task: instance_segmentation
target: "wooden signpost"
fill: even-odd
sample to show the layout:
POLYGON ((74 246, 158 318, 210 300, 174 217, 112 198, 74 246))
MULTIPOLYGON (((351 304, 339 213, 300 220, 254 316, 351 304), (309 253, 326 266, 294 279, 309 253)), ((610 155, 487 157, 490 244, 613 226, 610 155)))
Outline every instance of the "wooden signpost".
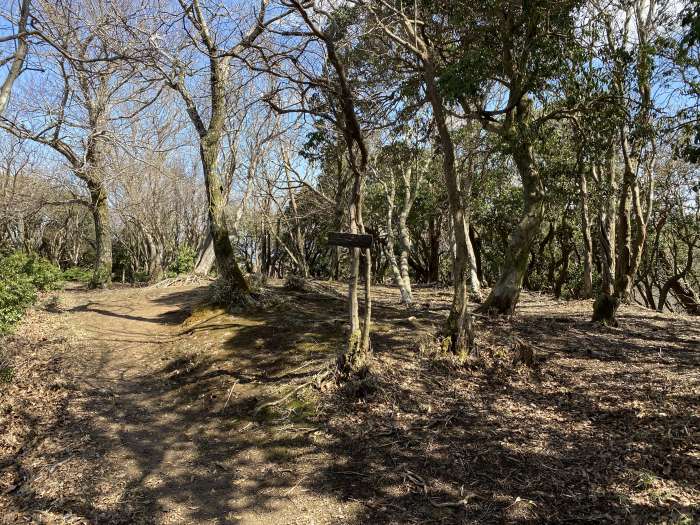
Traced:
POLYGON ((361 248, 365 249, 370 248, 373 242, 373 238, 372 235, 364 234, 356 234, 340 232, 330 232, 328 236, 328 244, 334 246, 340 246, 350 248, 361 248))

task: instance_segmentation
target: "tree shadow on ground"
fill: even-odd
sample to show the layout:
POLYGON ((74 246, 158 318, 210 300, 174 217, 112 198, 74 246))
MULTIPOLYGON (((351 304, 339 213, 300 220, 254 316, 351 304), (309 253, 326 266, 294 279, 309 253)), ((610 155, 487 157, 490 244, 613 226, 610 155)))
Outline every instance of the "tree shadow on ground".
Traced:
POLYGON ((495 319, 480 322, 483 363, 466 369, 443 357, 418 353, 410 335, 442 320, 430 310, 407 311, 386 303, 376 305, 375 362, 369 377, 320 393, 309 388, 268 410, 256 413, 255 408, 305 382, 315 366, 297 370, 309 362, 321 365, 342 345, 345 306, 341 300, 313 293, 288 292, 287 301, 273 309, 212 317, 185 334, 174 349, 148 372, 111 389, 82 390, 73 410, 66 410, 63 426, 90 437, 83 448, 63 449, 43 458, 46 465, 76 464, 84 477, 76 486, 76 496, 57 501, 27 487, 10 494, 19 508, 56 508, 103 523, 219 523, 264 522, 283 513, 283 522, 358 523, 561 523, 566 522, 691 523, 698 518, 700 463, 697 437, 700 348, 691 344, 699 329, 691 323, 678 322, 679 335, 658 328, 663 319, 649 321, 623 315, 623 329, 611 332, 588 323, 582 313, 540 314, 535 309, 509 320, 495 319), (546 359, 533 369, 512 365, 511 338, 520 337, 546 359), (217 350, 196 352, 199 340, 183 351, 186 340, 216 334, 217 350), (101 503, 106 486, 119 487, 117 502, 101 503))

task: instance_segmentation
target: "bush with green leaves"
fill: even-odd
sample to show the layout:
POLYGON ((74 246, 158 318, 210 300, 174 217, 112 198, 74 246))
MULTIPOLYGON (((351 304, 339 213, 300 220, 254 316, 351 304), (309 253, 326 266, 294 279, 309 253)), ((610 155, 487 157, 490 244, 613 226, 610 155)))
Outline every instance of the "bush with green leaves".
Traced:
POLYGON ((169 271, 177 275, 190 273, 194 270, 196 254, 195 250, 188 245, 183 245, 179 247, 175 261, 169 266, 169 271))
POLYGON ((83 283, 88 283, 91 281, 94 271, 91 269, 76 266, 64 270, 62 275, 62 279, 66 281, 77 281, 83 283))
POLYGON ((20 320, 24 311, 36 301, 38 291, 44 291, 56 289, 60 286, 62 274, 60 268, 46 260, 34 255, 30 255, 20 252, 16 252, 6 255, 0 255, 0 333, 9 331, 14 324, 20 320))

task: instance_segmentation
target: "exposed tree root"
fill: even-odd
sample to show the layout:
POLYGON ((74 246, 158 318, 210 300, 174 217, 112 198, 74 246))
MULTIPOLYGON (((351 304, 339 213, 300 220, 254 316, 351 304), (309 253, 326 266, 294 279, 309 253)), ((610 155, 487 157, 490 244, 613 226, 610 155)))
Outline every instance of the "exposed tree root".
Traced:
POLYGON ((190 286, 204 284, 215 281, 214 278, 204 276, 196 274, 185 274, 170 278, 166 278, 148 287, 151 288, 165 288, 175 286, 190 286))
POLYGON ((295 387, 282 397, 278 399, 260 404, 253 410, 253 415, 257 416, 263 409, 278 405, 283 402, 302 389, 314 384, 320 389, 324 379, 331 375, 332 371, 329 366, 322 370, 312 376, 311 379, 295 387))

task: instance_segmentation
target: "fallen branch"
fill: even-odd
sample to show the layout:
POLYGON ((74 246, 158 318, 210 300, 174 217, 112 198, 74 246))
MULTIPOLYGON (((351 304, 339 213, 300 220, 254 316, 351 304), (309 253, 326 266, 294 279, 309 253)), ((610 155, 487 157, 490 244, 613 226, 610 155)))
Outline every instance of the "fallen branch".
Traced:
POLYGON ((432 499, 428 498, 428 499, 432 506, 439 508, 454 507, 460 507, 469 505, 469 500, 478 496, 476 493, 470 492, 461 499, 457 501, 451 501, 439 503, 434 502, 432 499))

